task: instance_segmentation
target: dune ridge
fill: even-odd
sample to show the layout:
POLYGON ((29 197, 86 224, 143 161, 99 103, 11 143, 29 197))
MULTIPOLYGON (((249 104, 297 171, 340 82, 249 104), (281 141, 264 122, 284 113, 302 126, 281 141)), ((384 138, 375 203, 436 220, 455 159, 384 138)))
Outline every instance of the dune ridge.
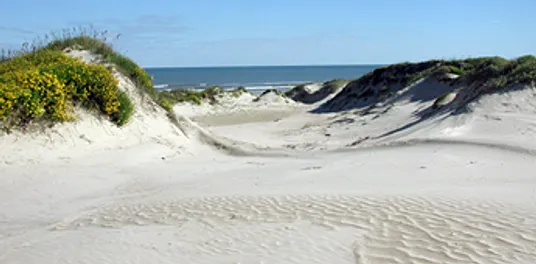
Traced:
MULTIPOLYGON (((517 59, 512 62, 486 58, 499 72, 488 72, 491 81, 481 80, 480 61, 433 61, 384 67, 342 86, 316 85, 299 88, 285 95, 270 90, 258 97, 248 93, 215 95, 200 104, 186 101, 167 106, 158 96, 144 93, 130 77, 117 70, 112 70, 121 90, 134 102, 135 110, 128 123, 120 127, 93 113, 77 109, 78 121, 59 124, 35 133, 14 132, 0 137, 0 253, 0 263, 152 263, 467 263, 530 263, 536 261, 536 180, 533 176, 536 147, 536 87, 524 78, 531 75, 519 70, 530 58, 517 59)), ((87 50, 71 49, 68 54, 89 63, 104 63, 102 58, 87 50)))

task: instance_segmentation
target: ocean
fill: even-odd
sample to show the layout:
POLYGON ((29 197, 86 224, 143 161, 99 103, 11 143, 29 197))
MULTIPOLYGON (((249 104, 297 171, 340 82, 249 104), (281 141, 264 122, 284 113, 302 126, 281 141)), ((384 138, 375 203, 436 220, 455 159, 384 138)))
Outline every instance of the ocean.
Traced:
POLYGON ((158 90, 179 89, 203 89, 214 86, 219 86, 226 89, 230 89, 242 86, 246 88, 250 91, 257 94, 262 92, 267 89, 276 89, 284 91, 292 88, 299 84, 310 82, 322 82, 337 79, 355 79, 373 70, 382 65, 356 65, 348 66, 263 66, 241 67, 208 67, 186 68, 147 68, 146 71, 154 78, 153 82, 158 90))

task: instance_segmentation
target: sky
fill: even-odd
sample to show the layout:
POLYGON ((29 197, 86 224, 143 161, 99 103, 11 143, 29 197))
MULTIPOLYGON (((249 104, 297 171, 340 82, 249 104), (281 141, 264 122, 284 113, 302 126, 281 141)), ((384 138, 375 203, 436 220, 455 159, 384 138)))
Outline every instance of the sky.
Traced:
POLYGON ((511 58, 536 52, 536 34, 534 30, 536 5, 536 0, 450 0, 446 1, 424 0, 328 0, 228 0, 224 1, 210 0, 127 0, 31 0, 19 1, 3 0, 0 12, 0 48, 14 48, 51 32, 60 32, 64 29, 82 26, 108 31, 109 40, 117 50, 132 58, 144 67, 194 67, 217 66, 281 65, 389 64, 405 61, 419 61, 431 59, 449 59, 482 56, 499 56, 511 58))

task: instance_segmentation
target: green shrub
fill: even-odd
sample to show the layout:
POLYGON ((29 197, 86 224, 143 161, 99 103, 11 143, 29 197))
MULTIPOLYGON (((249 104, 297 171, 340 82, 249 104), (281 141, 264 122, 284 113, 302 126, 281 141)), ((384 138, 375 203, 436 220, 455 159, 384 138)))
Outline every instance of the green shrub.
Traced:
POLYGON ((285 95, 286 96, 290 98, 294 98, 295 96, 304 92, 305 92, 305 87, 310 83, 306 83, 298 85, 293 88, 289 90, 284 93, 285 95))
POLYGON ((224 89, 218 86, 214 86, 212 87, 206 88, 203 92, 210 96, 211 95, 215 95, 220 94, 224 92, 224 89))
POLYGON ((44 50, 34 52, 15 57, 0 63, 0 119, 4 124, 5 128, 24 125, 35 120, 46 120, 56 122, 72 120, 73 104, 79 104, 86 108, 97 110, 106 115, 114 122, 119 125, 124 125, 132 114, 133 106, 128 97, 117 88, 118 83, 110 71, 101 65, 91 65, 67 56, 62 51, 44 50))
POLYGON ((107 41, 106 36, 106 31, 101 32, 90 28, 73 28, 75 29, 63 31, 63 35, 61 35, 54 38, 56 39, 46 44, 41 44, 41 48, 37 43, 37 49, 43 49, 61 51, 65 50, 67 48, 76 48, 90 51, 101 56, 105 62, 114 64, 117 70, 130 78, 143 93, 149 95, 153 100, 161 105, 165 109, 160 100, 157 91, 154 87, 152 82, 152 78, 144 69, 140 67, 133 61, 127 57, 115 51, 107 41))
POLYGON ((208 98, 209 94, 203 91, 202 92, 180 89, 175 90, 167 91, 161 91, 158 96, 160 101, 163 108, 170 112, 172 111, 172 106, 178 103, 183 102, 191 102, 195 103, 199 105, 202 104, 202 99, 208 98))
POLYGON ((104 41, 87 36, 79 36, 77 37, 61 39, 52 42, 45 47, 45 49, 56 50, 62 51, 67 48, 75 47, 93 52, 93 53, 101 55, 105 61, 114 64, 118 70, 130 78, 136 83, 138 87, 142 88, 151 95, 156 95, 156 91, 152 83, 152 78, 147 74, 145 70, 140 67, 130 59, 114 51, 112 47, 104 41))
POLYGON ((246 88, 241 86, 241 87, 234 88, 234 89, 229 92, 235 97, 239 97, 243 94, 245 93, 249 93, 249 92, 246 88))
POLYGON ((532 56, 524 56, 516 59, 515 62, 515 67, 510 74, 510 78, 513 83, 528 83, 536 81, 536 57, 532 56))
POLYGON ((42 73, 37 69, 21 69, 23 70, 6 72, 0 76, 0 120, 4 121, 8 120, 10 124, 17 125, 25 124, 32 120, 43 118, 55 121, 62 121, 72 119, 67 111, 68 105, 65 84, 59 80, 56 76, 46 72, 42 73))
POLYGON ((119 91, 117 87, 118 82, 110 72, 102 65, 93 65, 84 63, 73 59, 73 62, 66 64, 61 64, 40 68, 44 72, 48 72, 55 75, 66 85, 67 93, 71 99, 82 104, 82 106, 92 109, 98 109, 103 113, 110 116, 118 111, 119 104, 117 100, 119 91))
POLYGON ((218 95, 229 94, 235 97, 239 97, 243 93, 249 92, 243 87, 239 87, 234 89, 230 91, 226 91, 222 88, 217 86, 213 86, 201 91, 194 90, 180 89, 173 90, 169 91, 160 91, 158 94, 159 101, 161 102, 162 107, 170 112, 172 111, 172 106, 178 103, 183 102, 191 102, 199 105, 207 101, 212 104, 218 104, 218 95))
POLYGON ((4 61, 0 63, 0 74, 12 71, 19 71, 25 69, 29 69, 51 65, 65 64, 73 61, 68 56, 64 56, 63 52, 48 50, 40 50, 33 53, 26 54, 4 61))
POLYGON ((198 95, 194 94, 188 94, 186 98, 186 101, 190 101, 194 102, 199 105, 203 104, 202 103, 202 102, 198 95))
POLYGON ((122 91, 120 91, 118 95, 118 99, 119 105, 118 112, 113 116, 113 120, 118 126, 122 126, 126 124, 128 122, 134 111, 134 105, 126 93, 122 91))
POLYGON ((335 80, 328 81, 323 83, 323 87, 329 89, 331 93, 332 92, 335 92, 346 85, 348 82, 347 80, 339 79, 333 79, 335 80))
POLYGON ((465 72, 461 69, 455 66, 450 66, 449 69, 451 73, 459 75, 463 75, 464 73, 465 72))
POLYGON ((407 62, 380 67, 356 80, 352 81, 353 85, 365 86, 370 85, 374 86, 381 85, 388 85, 399 84, 403 86, 411 85, 418 80, 430 75, 438 68, 441 66, 441 61, 436 60, 426 61, 427 62, 411 63, 407 62))
POLYGON ((172 112, 173 110, 172 106, 171 105, 167 99, 161 99, 160 101, 160 105, 168 112, 172 112))
POLYGON ((274 93, 274 94, 286 97, 286 95, 279 90, 275 89, 268 89, 264 91, 263 92, 259 97, 261 97, 270 93, 274 93))
MULTIPOLYGON (((378 68, 349 83, 345 92, 340 95, 343 96, 350 94, 354 99, 365 99, 373 95, 372 88, 377 88, 381 95, 384 88, 394 84, 395 90, 386 93, 390 96, 395 94, 396 87, 400 88, 405 87, 424 77, 434 77, 443 82, 447 82, 452 85, 456 86, 473 87, 486 87, 486 90, 491 92, 500 90, 516 84, 534 84, 536 81, 536 57, 530 55, 511 60, 507 60, 500 57, 486 57, 444 61, 445 60, 433 60, 416 63, 405 63, 395 64, 378 68), (444 75, 448 73, 454 73, 460 75, 460 78, 449 78, 444 75)), ((333 105, 339 100, 332 100, 327 102, 324 106, 329 107, 337 107, 333 105)), ((385 98, 387 96, 381 96, 380 100, 385 98)))

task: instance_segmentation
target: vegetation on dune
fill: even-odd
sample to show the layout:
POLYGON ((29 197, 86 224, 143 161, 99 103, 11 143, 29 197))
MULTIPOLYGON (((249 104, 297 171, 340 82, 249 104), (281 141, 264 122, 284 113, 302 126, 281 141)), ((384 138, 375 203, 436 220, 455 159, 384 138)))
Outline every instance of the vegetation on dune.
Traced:
POLYGON ((433 75, 438 75, 449 73, 459 75, 459 80, 465 83, 470 83, 478 81, 486 81, 497 87, 519 83, 531 82, 536 80, 536 57, 529 55, 510 60, 499 57, 489 57, 473 58, 461 60, 432 60, 424 62, 414 63, 406 63, 395 64, 379 68, 352 82, 362 85, 386 85, 399 84, 403 86, 409 85, 425 77, 433 75))
MULTIPOLYGON (((181 102, 192 102, 198 104, 205 102, 218 103, 218 95, 227 94, 238 97, 247 91, 243 86, 228 92, 217 86, 200 91, 188 90, 156 91, 153 86, 151 77, 132 60, 115 51, 107 41, 106 33, 88 29, 74 29, 65 31, 61 35, 53 34, 31 44, 25 43, 19 50, 1 51, 0 56, 0 128, 9 130, 14 127, 23 127, 33 121, 60 122, 72 120, 75 106, 79 106, 102 113, 119 126, 126 124, 134 111, 134 106, 127 94, 119 89, 118 83, 113 74, 115 69, 131 79, 142 94, 147 94, 168 112, 172 112, 172 105, 181 102), (99 56, 102 64, 89 64, 67 55, 68 49, 87 50, 99 56)), ((416 63, 401 63, 379 68, 349 83, 345 80, 333 80, 324 83, 317 95, 335 92, 346 85, 345 89, 338 95, 343 96, 346 91, 352 92, 351 97, 355 99, 377 96, 379 101, 394 94, 393 84, 400 88, 410 85, 427 76, 435 76, 438 80, 468 87, 476 85, 484 86, 486 92, 495 91, 517 84, 535 83, 536 77, 536 57, 529 55, 510 60, 498 57, 487 57, 458 60, 433 60, 416 63)), ((309 93, 306 89, 306 84, 302 84, 285 93, 273 89, 264 91, 258 98, 272 92, 279 95, 291 97, 299 97, 309 93)), ((332 99, 328 104, 338 102, 332 99)))
POLYGON ((119 106, 118 110, 112 117, 112 118, 116 123, 118 126, 122 126, 128 122, 134 111, 134 105, 126 93, 122 91, 119 91, 118 96, 117 98, 119 102, 119 106))
POLYGON ((470 67, 466 70, 466 74, 462 76, 462 80, 467 83, 471 83, 475 82, 484 83, 492 90, 497 90, 516 84, 532 83, 532 82, 536 81, 536 57, 529 55, 510 60, 503 59, 498 57, 474 59, 466 60, 470 67))
POLYGON ((130 99, 119 90, 117 86, 118 82, 109 70, 102 65, 91 65, 67 56, 63 52, 46 49, 43 49, 15 57, 0 63, 0 120, 5 129, 9 129, 15 126, 23 126, 35 120, 58 122, 73 120, 72 112, 74 104, 90 109, 95 109, 107 116, 118 125, 122 125, 126 123, 132 112, 130 99))
MULTIPOLYGON (((486 57, 455 60, 432 60, 423 62, 411 63, 406 62, 378 68, 347 84, 344 89, 333 98, 316 110, 317 112, 330 111, 337 111, 350 108, 367 106, 386 99, 395 95, 397 91, 427 77, 431 77, 454 88, 462 88, 465 100, 473 100, 483 93, 491 93, 520 84, 534 85, 536 81, 536 57, 529 55, 509 60, 499 57, 486 57), (355 101, 353 104, 348 101, 355 101)), ((437 103, 440 104, 449 97, 442 97, 437 103)))
POLYGON ((61 122, 73 119, 74 106, 81 106, 87 109, 99 111, 119 126, 126 124, 134 112, 134 104, 126 93, 118 89, 118 82, 113 75, 113 68, 122 73, 133 81, 143 94, 147 94, 166 109, 170 111, 153 86, 151 77, 140 67, 130 59, 116 52, 106 38, 106 31, 101 32, 90 28, 74 28, 69 30, 65 30, 60 34, 50 34, 31 43, 24 43, 19 50, 2 50, 0 58, 0 124, 2 128, 9 131, 12 127, 23 127, 32 121, 61 122), (101 64, 88 64, 64 54, 69 49, 88 50, 102 59, 101 64))
POLYGON ((192 90, 180 89, 175 90, 165 91, 159 92, 160 100, 164 101, 166 106, 170 108, 174 105, 178 103, 185 102, 191 102, 195 103, 199 105, 202 104, 203 97, 202 93, 197 91, 192 90))
POLYGON ((183 102, 191 102, 200 105, 205 101, 207 101, 212 104, 218 103, 218 95, 229 94, 232 96, 239 97, 241 94, 249 92, 243 87, 238 87, 230 91, 226 91, 222 88, 218 86, 213 86, 201 91, 183 89, 179 89, 167 91, 160 91, 158 96, 161 102, 162 101, 165 108, 171 109, 173 105, 183 102))
POLYGON ((346 85, 349 81, 341 79, 336 79, 324 82, 323 82, 318 90, 312 91, 306 87, 309 85, 314 85, 314 83, 307 83, 301 84, 285 92, 286 96, 296 101, 304 103, 309 104, 315 103, 338 91, 346 85))
POLYGON ((455 66, 449 66, 448 68, 449 72, 457 75, 464 75, 465 71, 455 66))
POLYGON ((143 89, 151 95, 156 95, 156 91, 153 86, 151 76, 148 75, 143 68, 139 67, 134 61, 114 50, 108 38, 108 31, 101 31, 91 28, 77 27, 70 29, 66 29, 59 33, 46 34, 43 38, 38 38, 31 43, 23 43, 22 47, 18 50, 2 50, 0 58, 0 61, 6 61, 22 55, 34 53, 41 50, 46 50, 63 51, 68 48, 74 49, 87 50, 102 57, 103 62, 113 64, 117 69, 135 82, 139 88, 143 89))
MULTIPOLYGON (((349 82, 348 80, 340 79, 336 79, 328 81, 322 83, 322 87, 318 90, 320 90, 326 89, 332 92, 335 92, 349 82)), ((305 91, 307 86, 315 84, 316 83, 305 83, 298 85, 284 93, 286 96, 291 97, 297 93, 300 92, 305 91)))
POLYGON ((362 90, 361 95, 357 98, 367 98, 376 94, 380 98, 394 94, 389 87, 396 84, 400 88, 408 86, 425 77, 432 76, 436 77, 439 81, 447 81, 456 84, 473 85, 477 84, 484 85, 491 91, 495 91, 519 83, 530 83, 536 81, 536 57, 529 55, 510 60, 498 57, 491 57, 473 58, 461 60, 433 60, 415 63, 408 63, 408 62, 381 67, 353 81, 348 85, 348 89, 355 89, 362 90), (455 74, 457 78, 450 77, 446 74, 455 74))
POLYGON ((112 64, 116 67, 117 70, 134 81, 137 87, 141 89, 155 99, 157 98, 157 93, 152 83, 152 77, 147 74, 146 71, 129 58, 115 51, 109 43, 107 43, 105 37, 97 38, 98 34, 94 34, 90 36, 83 34, 80 36, 58 39, 51 42, 44 46, 44 49, 57 50, 63 51, 68 48, 73 48, 90 51, 101 56, 104 62, 112 64))
POLYGON ((249 93, 249 92, 245 87, 239 86, 241 87, 238 87, 230 91, 231 95, 235 97, 239 97, 243 94, 245 93, 249 93))
POLYGON ((275 89, 268 89, 264 91, 252 101, 257 102, 259 102, 263 96, 267 96, 265 95, 272 93, 278 96, 285 97, 283 98, 288 97, 287 95, 279 90, 275 89))
POLYGON ((323 83, 323 85, 322 89, 328 89, 331 93, 335 92, 339 89, 343 87, 349 82, 348 80, 340 79, 335 79, 323 83))
POLYGON ((293 97, 300 93, 302 93, 306 91, 306 87, 309 85, 314 84, 312 83, 302 83, 304 84, 300 84, 289 90, 285 92, 284 91, 285 96, 293 98, 291 97, 293 97))
POLYGON ((372 85, 370 86, 384 85, 401 84, 403 87, 415 82, 425 76, 432 73, 433 69, 440 66, 440 61, 432 61, 413 63, 403 62, 405 63, 395 64, 378 68, 371 72, 370 72, 358 79, 353 81, 354 84, 363 85, 372 85))
POLYGON ((268 89, 266 90, 262 93, 261 94, 259 97, 261 97, 270 93, 273 93, 280 96, 285 96, 286 98, 286 95, 282 92, 280 90, 274 89, 268 89))

